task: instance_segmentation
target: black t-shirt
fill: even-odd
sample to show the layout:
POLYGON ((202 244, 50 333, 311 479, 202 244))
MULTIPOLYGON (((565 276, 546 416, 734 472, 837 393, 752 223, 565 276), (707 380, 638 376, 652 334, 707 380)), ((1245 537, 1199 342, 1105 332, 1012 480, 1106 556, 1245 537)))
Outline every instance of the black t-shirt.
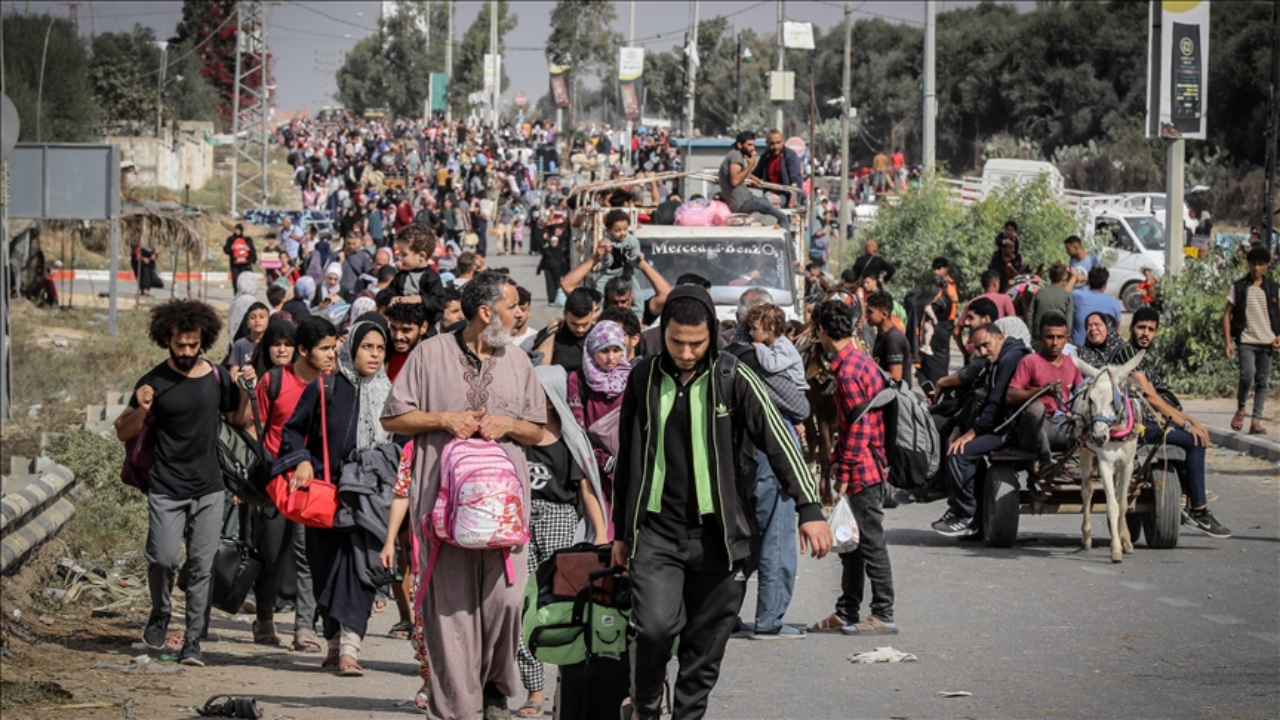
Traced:
POLYGON ((563 367, 567 373, 571 374, 582 368, 583 356, 584 338, 574 335, 567 326, 563 326, 556 331, 553 343, 553 353, 551 364, 563 367))
POLYGON ((584 476, 578 465, 574 460, 566 444, 561 439, 551 445, 541 446, 535 445, 525 446, 526 455, 533 498, 560 504, 571 504, 576 505, 579 499, 579 485, 584 476))
POLYGON ((907 338, 903 332, 895 327, 886 332, 878 333, 875 342, 873 350, 873 357, 877 363, 885 372, 889 372, 892 365, 907 365, 909 358, 910 348, 907 338))
MULTIPOLYGON (((225 368, 198 378, 188 378, 173 370, 166 360, 138 380, 134 390, 149 384, 156 391, 151 410, 155 420, 150 431, 155 433, 155 450, 150 475, 150 493, 177 499, 189 499, 224 490, 217 452, 217 437, 220 414, 236 410, 240 396, 225 368)), ((137 407, 136 392, 129 402, 130 407, 137 407)))

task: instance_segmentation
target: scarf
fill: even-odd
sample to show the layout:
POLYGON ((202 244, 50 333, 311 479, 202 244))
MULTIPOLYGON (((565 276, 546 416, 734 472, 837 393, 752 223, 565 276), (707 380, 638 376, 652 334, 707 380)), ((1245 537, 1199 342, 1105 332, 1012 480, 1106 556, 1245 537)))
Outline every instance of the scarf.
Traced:
POLYGON ((344 273, 342 265, 336 262, 332 262, 325 268, 326 283, 322 288, 324 292, 321 299, 333 295, 339 295, 341 292, 341 281, 344 273), (327 277, 335 274, 339 277, 338 282, 333 284, 328 284, 327 277))
POLYGON ((256 302, 256 295, 258 288, 258 275, 252 272, 242 272, 236 280, 236 294, 229 309, 228 330, 233 333, 239 328, 250 306, 256 302))
POLYGON ((1092 313, 1089 317, 1096 315, 1102 319, 1107 329, 1107 333, 1103 342, 1097 345, 1089 343, 1086 338, 1086 343, 1076 351, 1079 358, 1093 367, 1100 369, 1107 366, 1114 352, 1125 343, 1117 332, 1115 320, 1111 316, 1100 313, 1092 313))
POLYGON ((631 366, 625 358, 626 342, 625 333, 620 325, 611 321, 604 321, 596 324, 588 334, 584 343, 582 368, 588 385, 594 391, 604 393, 608 399, 613 399, 625 390, 631 366), (597 351, 616 346, 624 351, 624 359, 612 370, 607 372, 598 365, 594 356, 597 351))
POLYGON ((371 448, 390 441, 391 435, 382 428, 380 417, 392 384, 386 373, 385 362, 373 376, 364 376, 354 366, 354 355, 365 335, 375 331, 381 333, 385 341, 389 342, 386 327, 380 317, 369 314, 359 318, 353 325, 346 340, 339 350, 337 359, 339 372, 355 387, 357 398, 357 447, 363 449, 371 448))

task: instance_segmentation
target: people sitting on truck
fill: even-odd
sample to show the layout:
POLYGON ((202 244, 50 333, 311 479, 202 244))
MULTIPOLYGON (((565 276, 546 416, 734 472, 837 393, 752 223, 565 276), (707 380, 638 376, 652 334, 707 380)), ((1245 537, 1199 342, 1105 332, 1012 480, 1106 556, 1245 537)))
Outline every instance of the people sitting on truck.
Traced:
MULTIPOLYGON (((772 184, 800 188, 802 180, 801 163, 798 155, 792 149, 785 146, 782 131, 772 128, 766 135, 766 151, 752 170, 751 174, 758 180, 772 184)), ((787 193, 781 199, 782 207, 791 206, 791 193, 787 193)))
POLYGON ((789 218, 783 211, 775 207, 763 197, 753 195, 747 183, 747 179, 751 174, 758 161, 755 151, 756 134, 751 131, 743 131, 736 136, 734 144, 721 163, 718 174, 718 182, 722 199, 733 213, 759 213, 772 216, 784 229, 789 227, 789 218))
POLYGON ((1205 458, 1210 439, 1208 432, 1201 424, 1184 411, 1164 379, 1154 368, 1156 360, 1153 354, 1154 341, 1159 329, 1159 314, 1154 308, 1144 307, 1135 312, 1132 321, 1129 341, 1116 347, 1104 365, 1124 365, 1140 350, 1147 353, 1130 376, 1137 386, 1150 409, 1169 421, 1169 429, 1166 434, 1163 422, 1150 422, 1143 425, 1144 431, 1138 441, 1146 446, 1164 443, 1181 448, 1185 454, 1185 488, 1189 501, 1189 507, 1184 516, 1184 523, 1213 538, 1229 538, 1233 532, 1218 521, 1207 508, 1205 458))
POLYGON ((978 519, 974 484, 978 463, 987 455, 1003 447, 1011 435, 1005 423, 1009 412, 1006 397, 1010 383, 1022 359, 1031 352, 1023 341, 1006 335, 1000 327, 993 323, 977 328, 971 337, 977 353, 994 366, 979 383, 980 390, 985 394, 971 422, 953 428, 947 440, 947 454, 944 465, 949 509, 931 526, 937 533, 950 537, 965 537, 978 535, 981 531, 978 519))
POLYGON ((1083 378, 1078 368, 1063 352, 1068 339, 1068 320, 1057 312, 1046 315, 1041 321, 1039 350, 1022 358, 1007 390, 1006 403, 1012 409, 1022 408, 1018 423, 1018 441, 1022 449, 1037 454, 1036 476, 1042 481, 1051 479, 1057 466, 1052 459, 1052 454, 1069 449, 1075 440, 1068 418, 1068 400, 1083 378))

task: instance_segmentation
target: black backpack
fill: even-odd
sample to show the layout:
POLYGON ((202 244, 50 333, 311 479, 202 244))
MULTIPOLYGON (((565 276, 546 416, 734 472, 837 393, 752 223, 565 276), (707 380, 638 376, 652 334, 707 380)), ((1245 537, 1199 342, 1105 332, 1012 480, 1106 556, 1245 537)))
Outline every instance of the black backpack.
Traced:
MULTIPOLYGON (((222 477, 227 490, 246 503, 263 507, 274 507, 273 502, 265 490, 271 478, 272 458, 263 446, 260 439, 256 439, 244 430, 229 423, 224 417, 220 417, 217 438, 217 453, 222 477)), ((257 403, 251 398, 250 403, 258 436, 262 438, 262 428, 258 413, 257 403)), ((222 382, 220 368, 214 364, 213 371, 218 381, 222 382)))

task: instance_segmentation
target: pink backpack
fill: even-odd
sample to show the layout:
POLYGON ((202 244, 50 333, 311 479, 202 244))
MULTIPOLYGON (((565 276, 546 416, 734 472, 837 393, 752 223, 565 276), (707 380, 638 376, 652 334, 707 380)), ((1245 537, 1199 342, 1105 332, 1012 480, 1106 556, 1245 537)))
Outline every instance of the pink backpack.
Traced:
POLYGON ((441 453, 439 491, 432 513, 422 519, 422 535, 433 539, 426 570, 423 574, 417 600, 420 605, 431 577, 442 542, 469 549, 504 549, 507 581, 514 584, 515 576, 509 549, 527 544, 530 538, 525 520, 525 488, 514 464, 504 449, 496 442, 471 438, 451 440, 441 453))

